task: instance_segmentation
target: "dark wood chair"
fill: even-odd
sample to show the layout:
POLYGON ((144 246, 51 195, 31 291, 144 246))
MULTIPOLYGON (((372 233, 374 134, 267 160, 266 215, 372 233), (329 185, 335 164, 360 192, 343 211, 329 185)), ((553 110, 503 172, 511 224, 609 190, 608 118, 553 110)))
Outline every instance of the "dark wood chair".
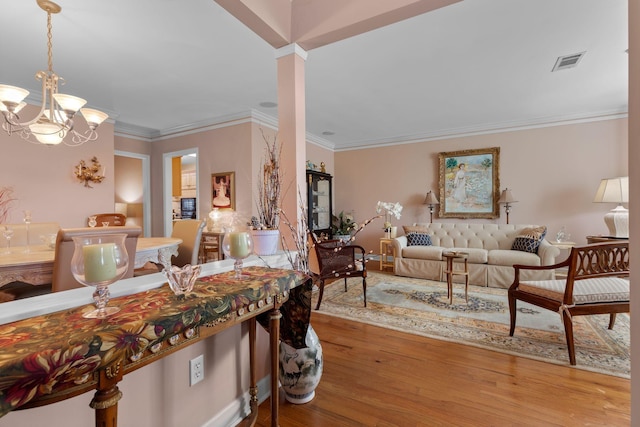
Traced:
POLYGON ((319 285, 319 295, 317 304, 315 309, 319 310, 323 295, 326 280, 344 278, 345 293, 347 290, 347 279, 351 277, 361 277, 362 279, 364 306, 366 307, 367 303, 366 296, 366 279, 367 275, 365 259, 366 252, 363 247, 356 245, 346 245, 338 240, 319 241, 315 235, 309 232, 309 268, 312 275, 315 280, 319 285))
POLYGON ((116 213, 103 213, 94 215, 96 216, 97 227, 103 226, 103 222, 108 222, 110 226, 125 226, 126 222, 126 217, 124 214, 116 213))
POLYGON ((617 313, 630 312, 630 281, 624 277, 629 277, 629 255, 628 242, 602 243, 573 247, 568 258, 561 263, 545 266, 533 266, 515 265, 515 279, 508 291, 510 315, 510 336, 513 336, 516 322, 516 301, 520 300, 550 310, 560 313, 564 326, 570 364, 576 364, 572 317, 580 315, 610 314, 609 329, 613 328, 617 313), (559 269, 567 266, 567 278, 563 279, 534 281, 521 279, 521 272, 528 270, 559 269))

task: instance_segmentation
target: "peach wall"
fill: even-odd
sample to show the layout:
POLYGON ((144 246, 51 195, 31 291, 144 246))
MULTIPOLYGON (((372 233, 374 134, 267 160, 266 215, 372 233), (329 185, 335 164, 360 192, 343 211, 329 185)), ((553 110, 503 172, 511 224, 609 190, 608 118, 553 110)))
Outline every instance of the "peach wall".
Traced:
MULTIPOLYGON (((12 186, 16 200, 7 222, 12 223, 22 222, 23 210, 31 210, 34 222, 57 222, 63 227, 80 227, 86 225, 86 217, 94 213, 114 211, 114 162, 113 123, 105 122, 98 128, 99 140, 76 147, 61 145, 51 147, 27 142, 16 135, 10 136, 0 130, 0 144, 2 151, 0 158, 0 186, 12 186), (106 169, 106 178, 101 184, 92 184, 93 188, 85 188, 73 174, 75 166, 82 160, 89 164, 94 155, 106 169)), ((21 116, 28 118, 38 113, 34 106, 27 106, 21 116)), ((82 129, 81 122, 77 128, 82 129)))
POLYGON ((152 194, 152 235, 157 236, 163 235, 162 192, 163 172, 162 157, 164 153, 179 151, 197 147, 199 151, 198 164, 198 187, 199 218, 204 218, 211 210, 211 173, 235 172, 235 185, 236 211, 250 213, 252 208, 253 201, 252 194, 252 153, 251 124, 247 123, 234 126, 226 127, 154 142, 152 144, 151 172, 152 194))
MULTIPOLYGON (((422 203, 428 190, 438 191, 438 153, 468 149, 500 147, 500 188, 509 187, 519 202, 514 204, 510 216, 510 224, 531 223, 548 225, 550 239, 564 225, 577 243, 585 244, 587 235, 608 233, 602 217, 615 205, 591 203, 601 178, 628 175, 627 118, 465 137, 378 148, 338 152, 335 156, 335 212, 354 210, 357 222, 374 216, 376 201, 400 202, 404 207, 401 219, 391 221, 396 225, 406 225, 416 222, 429 222, 428 208, 422 203)), ((378 252, 378 238, 382 236, 382 220, 377 220, 360 233, 357 241, 371 251, 378 252)), ((494 220, 477 220, 441 219, 434 215, 434 222, 451 222, 464 221, 506 223, 505 211, 501 206, 500 217, 494 220)))

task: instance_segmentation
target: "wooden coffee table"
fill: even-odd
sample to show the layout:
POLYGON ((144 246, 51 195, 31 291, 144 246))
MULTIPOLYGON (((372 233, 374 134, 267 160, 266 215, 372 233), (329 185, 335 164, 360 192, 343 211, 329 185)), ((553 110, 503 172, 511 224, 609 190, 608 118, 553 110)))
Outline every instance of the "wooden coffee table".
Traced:
POLYGON ((443 252, 442 256, 446 259, 446 267, 445 272, 447 279, 447 295, 449 299, 449 304, 452 304, 453 300, 453 275, 461 275, 465 277, 465 300, 468 304, 468 288, 469 282, 468 259, 468 254, 464 252, 452 251, 443 252), (454 269, 454 263, 455 260, 461 261, 457 263, 459 264, 463 261, 463 269, 454 269))

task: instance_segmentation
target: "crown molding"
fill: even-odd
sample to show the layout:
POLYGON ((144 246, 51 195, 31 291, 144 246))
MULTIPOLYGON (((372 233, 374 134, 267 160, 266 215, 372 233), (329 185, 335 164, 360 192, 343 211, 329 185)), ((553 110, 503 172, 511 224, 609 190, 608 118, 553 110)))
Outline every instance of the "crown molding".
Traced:
MULTIPOLYGON (((509 132, 548 127, 618 119, 628 117, 628 111, 606 111, 597 113, 538 118, 533 120, 515 121, 489 124, 480 126, 451 129, 422 134, 405 135, 386 139, 348 142, 340 145, 308 132, 305 136, 307 142, 334 152, 384 147, 394 145, 419 143, 487 134, 509 132)), ((191 134, 247 123, 254 123, 277 130, 278 126, 277 118, 256 110, 249 110, 212 119, 160 130, 156 130, 120 122, 115 125, 115 135, 150 142, 169 139, 191 134)))
POLYGON ((296 43, 293 43, 282 47, 275 50, 275 58, 278 59, 293 54, 300 56, 303 60, 307 61, 308 54, 305 50, 296 43))
POLYGON ((443 130, 430 133, 399 136, 398 137, 376 140, 346 142, 333 150, 337 152, 375 148, 395 145, 419 143, 433 141, 481 135, 487 134, 509 132, 540 128, 619 119, 628 117, 628 111, 619 110, 594 113, 539 118, 530 120, 516 121, 489 124, 478 126, 443 130))

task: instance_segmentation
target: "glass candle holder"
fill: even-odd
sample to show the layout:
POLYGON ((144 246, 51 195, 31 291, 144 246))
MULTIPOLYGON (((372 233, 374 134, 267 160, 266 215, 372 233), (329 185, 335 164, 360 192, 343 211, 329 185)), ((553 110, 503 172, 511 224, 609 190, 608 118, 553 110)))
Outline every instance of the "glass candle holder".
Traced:
POLYGON ((251 255, 253 251, 253 241, 250 233, 247 229, 229 228, 225 233, 222 244, 222 249, 226 257, 234 259, 234 269, 235 273, 234 278, 240 280, 248 277, 247 275, 243 275, 242 272, 243 260, 251 255))
POLYGON ((110 297, 108 286, 115 282, 124 276, 129 266, 129 259, 125 244, 126 234, 107 234, 98 236, 85 236, 73 237, 75 248, 71 263, 71 271, 76 280, 84 285, 96 288, 93 296, 97 309, 82 316, 86 318, 97 318, 102 319, 119 311, 120 307, 107 307, 110 297))

